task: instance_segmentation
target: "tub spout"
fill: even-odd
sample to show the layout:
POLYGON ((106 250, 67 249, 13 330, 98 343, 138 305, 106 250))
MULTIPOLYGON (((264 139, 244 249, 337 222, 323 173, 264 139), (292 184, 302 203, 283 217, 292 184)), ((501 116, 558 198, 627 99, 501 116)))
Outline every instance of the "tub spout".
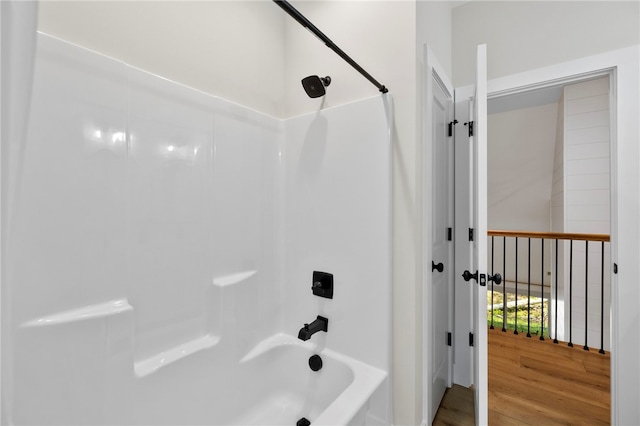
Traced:
POLYGON ((312 335, 320 331, 327 332, 328 328, 328 319, 321 316, 317 316, 317 319, 310 324, 305 324, 303 328, 300 329, 298 336, 298 338, 304 341, 309 340, 312 335))

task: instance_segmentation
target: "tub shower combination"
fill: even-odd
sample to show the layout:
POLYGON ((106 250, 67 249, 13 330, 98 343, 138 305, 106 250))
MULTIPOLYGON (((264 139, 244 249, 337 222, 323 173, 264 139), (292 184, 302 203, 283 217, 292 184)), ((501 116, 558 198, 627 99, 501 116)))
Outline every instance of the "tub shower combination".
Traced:
POLYGON ((390 98, 387 94, 283 121, 197 91, 44 34, 38 34, 29 123, 21 154, 10 157, 11 189, 2 298, 11 309, 3 309, 3 424, 217 424, 221 425, 390 424, 391 305, 390 98))

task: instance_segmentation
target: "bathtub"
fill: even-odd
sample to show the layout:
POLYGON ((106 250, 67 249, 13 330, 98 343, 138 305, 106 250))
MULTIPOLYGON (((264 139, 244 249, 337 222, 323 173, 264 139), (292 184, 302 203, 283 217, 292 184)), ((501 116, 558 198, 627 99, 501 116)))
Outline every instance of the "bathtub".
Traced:
POLYGON ((289 334, 276 333, 243 350, 237 339, 206 335, 136 362, 134 351, 135 336, 133 329, 134 308, 123 299, 66 312, 24 323, 16 334, 16 346, 23 349, 14 360, 13 401, 9 424, 27 425, 295 425, 303 418, 315 425, 383 425, 388 423, 389 380, 387 372, 326 347, 327 334, 321 332, 304 342, 289 334), (322 367, 317 372, 310 369, 309 358, 314 355, 322 357, 322 367))
POLYGON ((137 404, 130 406, 132 419, 120 418, 119 422, 135 424, 149 424, 266 425, 294 425, 304 417, 314 425, 348 425, 378 423, 368 412, 370 401, 374 395, 386 393, 387 373, 381 370, 326 348, 318 351, 315 343, 304 342, 285 334, 277 334, 262 341, 236 362, 224 362, 215 355, 216 348, 192 355, 182 362, 162 368, 147 376, 136 379, 133 397, 137 404), (323 364, 319 371, 312 371, 307 361, 313 354, 320 354, 323 364))
MULTIPOLYGON (((315 425, 334 425, 361 424, 370 398, 386 379, 385 372, 348 357, 327 349, 319 351, 323 364, 319 371, 313 371, 308 364, 309 357, 315 354, 313 343, 304 343, 288 335, 279 334, 260 343, 239 364, 240 374, 250 389, 246 398, 246 411, 240 415, 230 416, 227 424, 250 425, 272 425, 295 424, 302 416, 315 425)), ((239 388, 247 392, 246 386, 240 384, 239 388)))

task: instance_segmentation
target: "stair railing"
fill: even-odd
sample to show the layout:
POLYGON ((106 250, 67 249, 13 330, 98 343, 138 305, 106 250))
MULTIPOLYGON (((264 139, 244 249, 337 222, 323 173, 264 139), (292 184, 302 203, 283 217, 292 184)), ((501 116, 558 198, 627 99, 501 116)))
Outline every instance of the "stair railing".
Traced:
POLYGON ((568 346, 574 346, 573 328, 584 328, 583 350, 589 350, 589 289, 594 290, 594 285, 599 284, 599 296, 591 294, 592 306, 595 299, 599 302, 599 315, 600 353, 605 353, 605 314, 608 316, 608 305, 605 313, 605 270, 609 267, 609 254, 604 245, 610 242, 610 236, 603 234, 590 234, 488 230, 491 274, 495 274, 496 263, 501 263, 503 277, 502 306, 494 307, 494 296, 495 286, 492 281, 490 290, 491 300, 489 327, 493 328, 500 310, 502 314, 502 332, 510 328, 508 315, 507 286, 512 282, 515 295, 513 328, 514 334, 519 334, 518 325, 518 306, 523 304, 524 300, 518 300, 519 295, 524 296, 522 285, 526 284, 527 326, 527 337, 532 337, 532 326, 537 329, 534 334, 539 334, 539 340, 545 340, 545 334, 552 339, 555 344, 559 343, 558 337, 568 337, 568 346), (577 243, 584 246, 584 266, 584 272, 583 283, 574 278, 574 270, 581 260, 573 261, 577 243), (526 282, 521 282, 519 272, 519 255, 519 241, 526 240, 527 255, 526 282), (534 293, 540 294, 541 313, 538 324, 532 324, 531 311, 532 285, 534 293), (579 299, 584 298, 584 323, 574 320, 574 310, 577 310, 574 292, 577 288, 581 293, 579 299), (539 240, 540 250, 535 253, 533 261, 540 264, 532 266, 532 240, 539 240), (553 314, 553 325, 549 324, 544 314, 545 301, 550 303, 546 315, 553 314), (600 259, 589 261, 590 243, 592 252, 598 252, 600 259), (502 245, 502 256, 495 257, 496 242, 502 245), (562 304, 562 318, 558 319, 560 301, 562 304), (548 245, 549 257, 545 257, 545 241, 548 245), (507 246, 513 247, 508 253, 513 259, 508 259, 507 246), (565 326, 559 330, 560 319, 565 326), (506 265, 512 260, 510 270, 506 265), (568 251, 568 262, 565 258, 568 251), (517 289, 520 283, 522 290, 517 289), (559 247, 559 241, 564 242, 559 247), (561 287, 563 292, 559 293, 561 287))

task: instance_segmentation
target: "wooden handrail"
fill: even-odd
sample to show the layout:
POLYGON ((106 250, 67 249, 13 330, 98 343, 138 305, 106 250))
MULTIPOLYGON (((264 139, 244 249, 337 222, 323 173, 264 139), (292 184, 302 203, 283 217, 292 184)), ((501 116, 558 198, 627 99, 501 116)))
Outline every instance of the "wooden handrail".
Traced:
POLYGON ((610 242, 610 235, 604 234, 590 234, 568 233, 540 232, 522 231, 500 230, 488 230, 488 236, 511 237, 526 238, 569 240, 591 241, 606 242, 610 242))

